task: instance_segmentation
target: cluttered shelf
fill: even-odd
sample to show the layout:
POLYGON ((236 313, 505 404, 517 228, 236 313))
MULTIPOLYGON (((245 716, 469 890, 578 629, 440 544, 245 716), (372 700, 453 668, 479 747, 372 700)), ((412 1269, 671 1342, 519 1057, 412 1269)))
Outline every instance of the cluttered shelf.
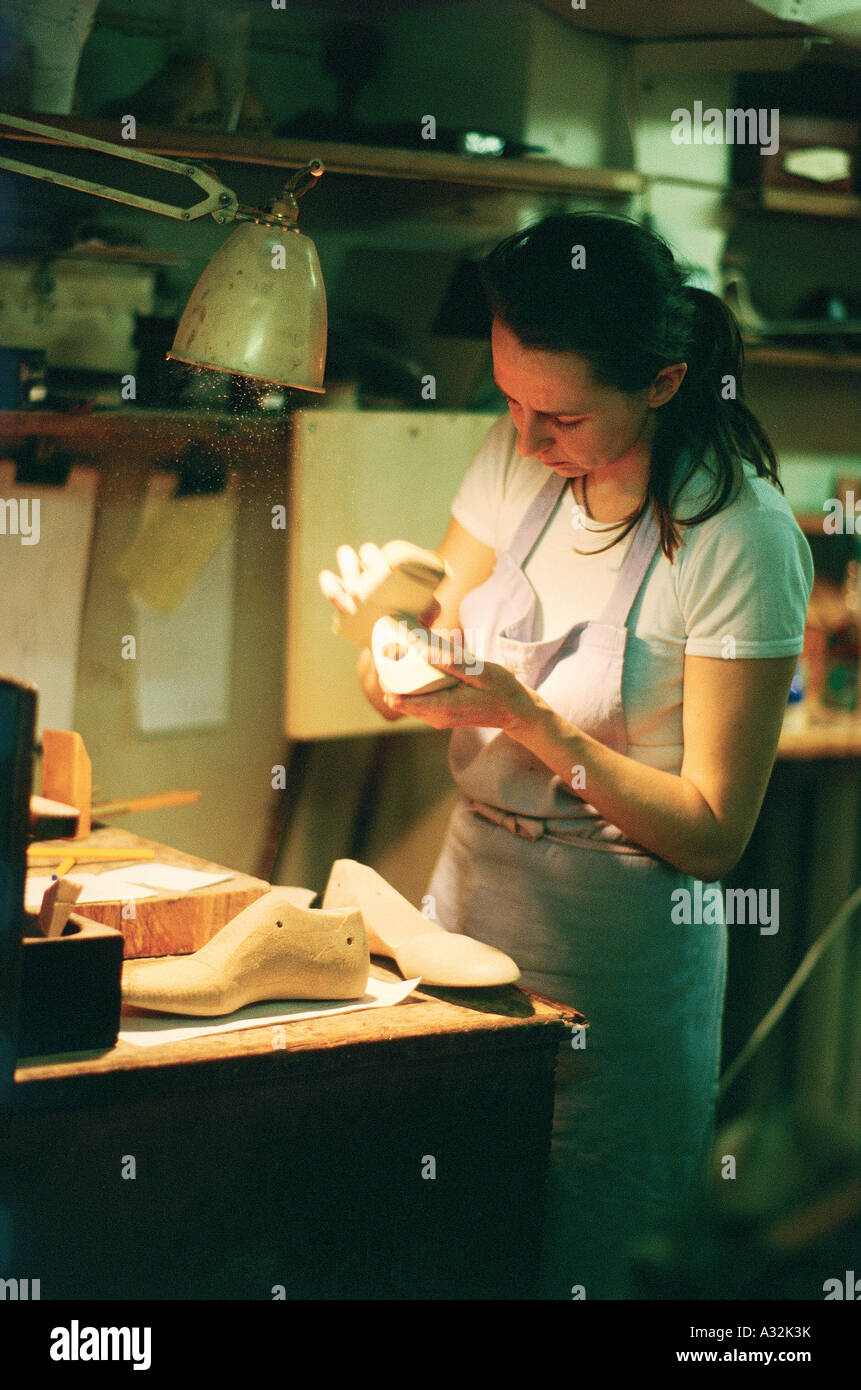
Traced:
POLYGON ((785 729, 781 732, 777 757, 782 760, 804 760, 861 757, 861 715, 855 714, 817 722, 812 721, 804 727, 785 729))
POLYGON ((740 209, 750 213, 762 213, 796 217, 835 218, 845 221, 861 221, 861 197, 810 190, 770 186, 764 186, 758 190, 732 189, 728 195, 731 202, 740 209))
POLYGON ((785 368, 799 368, 843 372, 861 372, 861 352, 839 352, 774 345, 767 345, 748 341, 745 345, 745 363, 749 365, 785 368))
POLYGON ((283 440, 288 423, 287 417, 258 412, 241 414, 223 410, 169 410, 142 407, 132 410, 0 411, 0 443, 10 443, 32 437, 44 437, 70 442, 114 442, 120 433, 125 442, 148 442, 161 435, 181 434, 193 426, 195 438, 213 439, 234 433, 254 435, 268 442, 283 440))
POLYGON ((81 464, 98 469, 102 480, 102 501, 125 502, 138 501, 143 480, 153 468, 191 466, 193 471, 217 466, 241 475, 264 468, 280 469, 289 459, 290 418, 263 413, 236 414, 226 410, 150 409, 142 407, 134 410, 0 411, 0 467, 13 461, 17 481, 59 487, 67 481, 71 466, 81 464))
MULTIPOLYGON (((559 194, 594 193, 623 196, 639 193, 645 187, 645 176, 632 170, 572 167, 544 158, 514 158, 454 154, 405 148, 381 147, 311 139, 286 139, 263 135, 250 136, 146 126, 138 126, 135 148, 170 157, 289 168, 301 167, 313 159, 321 160, 329 173, 360 175, 390 179, 429 181, 456 185, 559 194)), ((49 123, 60 128, 119 144, 116 122, 52 115, 49 123)), ((0 138, 51 144, 55 141, 31 133, 2 129, 0 138)), ((11 112, 16 115, 29 116, 28 112, 11 112)))

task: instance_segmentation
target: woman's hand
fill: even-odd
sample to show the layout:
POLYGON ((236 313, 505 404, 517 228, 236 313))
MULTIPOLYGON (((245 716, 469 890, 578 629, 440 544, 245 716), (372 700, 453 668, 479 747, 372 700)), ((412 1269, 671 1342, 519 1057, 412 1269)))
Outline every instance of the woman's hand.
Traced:
POLYGON ((404 717, 401 713, 390 708, 385 702, 385 693, 380 683, 371 648, 364 648, 360 653, 357 665, 357 675, 365 697, 376 711, 385 719, 392 722, 404 717))
POLYGON ((329 570, 322 570, 319 575, 319 584, 324 595, 341 613, 354 614, 357 608, 356 597, 358 579, 363 571, 383 565, 380 549, 372 543, 364 543, 357 552, 347 545, 338 546, 336 557, 340 571, 339 576, 329 570))
POLYGON ((458 677, 459 685, 422 695, 383 695, 388 708, 397 714, 417 717, 437 729, 471 726, 499 728, 509 733, 525 728, 535 708, 535 694, 520 683, 508 669, 496 663, 483 663, 480 673, 475 673, 477 662, 467 654, 460 660, 447 660, 431 640, 426 655, 428 663, 458 677))
MULTIPOLYGON (((339 611, 348 614, 356 612, 356 584, 363 570, 384 565, 379 547, 372 543, 365 543, 356 551, 346 545, 339 547, 336 553, 340 574, 325 570, 320 573, 319 581, 322 592, 339 611)), ((357 675, 365 697, 376 711, 388 721, 393 722, 403 717, 404 713, 392 709, 385 701, 385 693, 381 687, 370 647, 360 651, 357 666, 357 675)), ((426 626, 436 620, 440 611, 440 604, 434 598, 420 619, 426 626)))
MULTIPOLYGON (((357 587, 360 576, 368 570, 378 569, 383 573, 387 572, 388 567, 378 546, 372 543, 365 543, 359 547, 358 552, 348 545, 338 547, 336 555, 340 571, 339 576, 329 570, 322 570, 318 576, 320 587, 324 595, 341 612, 347 615, 354 614, 357 609, 357 587)), ((440 613, 440 604, 434 598, 418 620, 428 627, 440 613)))

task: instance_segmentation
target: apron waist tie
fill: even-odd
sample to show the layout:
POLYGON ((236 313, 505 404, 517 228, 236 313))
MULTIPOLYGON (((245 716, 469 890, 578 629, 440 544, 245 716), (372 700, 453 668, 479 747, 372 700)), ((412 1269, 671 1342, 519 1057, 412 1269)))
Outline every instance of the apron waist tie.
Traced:
POLYGON ((500 809, 475 800, 469 800, 471 810, 498 825, 502 826, 515 835, 535 842, 546 834, 546 822, 541 819, 504 812, 500 809))
POLYGON ((469 810, 504 828, 514 835, 534 842, 541 838, 573 846, 656 859, 650 852, 636 845, 626 842, 602 840, 574 832, 568 835, 561 835, 548 831, 546 820, 508 812, 474 799, 468 799, 469 810))

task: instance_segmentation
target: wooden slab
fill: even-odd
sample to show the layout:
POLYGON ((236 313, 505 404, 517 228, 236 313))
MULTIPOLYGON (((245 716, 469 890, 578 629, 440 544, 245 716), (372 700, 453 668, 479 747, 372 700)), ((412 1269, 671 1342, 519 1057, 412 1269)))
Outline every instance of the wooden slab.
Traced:
MULTIPOLYGON (((220 883, 181 894, 159 891, 157 895, 130 904, 120 901, 87 905, 81 909, 88 918, 116 928, 125 938, 124 957, 131 958, 193 953, 237 914, 269 890, 270 885, 261 879, 231 870, 231 878, 220 883)), ((225 867, 184 853, 118 828, 100 828, 83 839, 39 841, 39 849, 57 848, 58 861, 80 848, 103 847, 107 850, 152 848, 158 861, 204 872, 226 872, 225 867)), ((76 871, 98 873, 111 869, 139 865, 139 861, 114 859, 102 862, 90 860, 68 870, 68 876, 74 877, 76 871)), ((56 866, 44 861, 31 867, 29 873, 37 876, 54 873, 56 866)))
POLYGON ((78 811, 78 823, 76 839, 83 839, 90 834, 92 789, 91 763, 80 734, 74 731, 44 729, 42 736, 42 794, 45 798, 74 806, 78 811))

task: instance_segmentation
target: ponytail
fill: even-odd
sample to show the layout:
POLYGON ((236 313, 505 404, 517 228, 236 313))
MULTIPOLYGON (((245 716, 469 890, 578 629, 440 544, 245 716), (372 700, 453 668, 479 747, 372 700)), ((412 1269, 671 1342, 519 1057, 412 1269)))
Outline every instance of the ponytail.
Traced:
POLYGON ((700 524, 715 515, 734 498, 743 481, 745 461, 782 492, 776 455, 766 432, 744 401, 742 387, 744 348, 737 323, 729 307, 712 292, 686 285, 681 292, 693 311, 692 336, 687 355, 687 372, 675 395, 659 410, 648 492, 659 520, 662 549, 671 561, 680 542, 679 527, 700 524), (685 518, 674 515, 679 496, 696 469, 705 465, 715 479, 701 510, 685 518), (691 463, 681 472, 678 467, 680 454, 687 448, 691 463))

